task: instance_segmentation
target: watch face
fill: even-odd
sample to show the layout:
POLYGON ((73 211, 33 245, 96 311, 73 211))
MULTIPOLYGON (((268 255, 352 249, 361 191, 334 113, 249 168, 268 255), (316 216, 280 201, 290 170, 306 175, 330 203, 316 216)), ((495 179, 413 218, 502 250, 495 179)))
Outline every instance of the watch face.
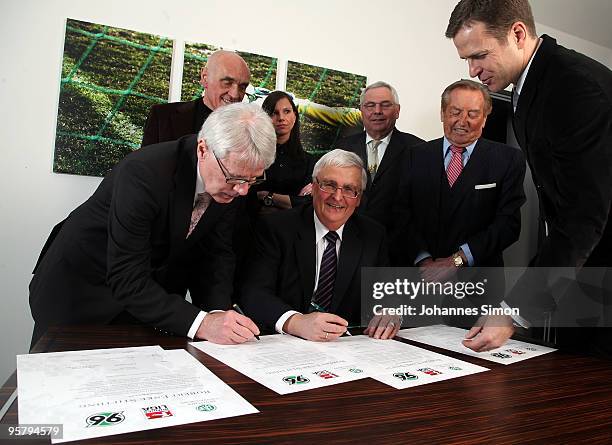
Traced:
POLYGON ((459 255, 457 255, 453 257, 454 264, 456 267, 460 267, 463 266, 463 260, 461 256, 459 255))
POLYGON ((269 194, 264 197, 263 202, 265 206, 273 206, 273 200, 272 195, 269 194))

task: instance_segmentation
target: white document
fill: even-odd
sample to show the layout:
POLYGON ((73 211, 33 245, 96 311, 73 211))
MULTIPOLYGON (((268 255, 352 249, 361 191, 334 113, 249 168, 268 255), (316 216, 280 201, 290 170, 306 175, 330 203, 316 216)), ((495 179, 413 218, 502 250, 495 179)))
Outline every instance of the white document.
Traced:
POLYGON ((347 361, 356 362, 365 374, 376 380, 398 389, 402 389, 487 371, 489 369, 394 340, 378 340, 363 336, 356 336, 352 337, 343 337, 334 342, 323 343, 327 351, 337 357, 342 357, 347 361))
POLYGON ((183 349, 166 351, 159 347, 126 348, 22 355, 17 356, 18 402, 19 423, 24 424, 63 424, 63 439, 52 439, 53 443, 92 438, 254 413, 258 411, 187 352, 183 349))
POLYGON ((287 394, 356 380, 367 377, 357 365, 343 357, 339 357, 327 352, 323 346, 331 343, 319 343, 308 341, 289 335, 277 334, 262 336, 260 341, 251 341, 236 345, 220 345, 205 341, 191 343, 193 346, 279 394, 287 394))
POLYGON ((552 352, 556 350, 555 349, 510 339, 506 344, 499 348, 484 352, 476 352, 466 347, 461 343, 468 331, 464 329, 441 325, 431 326, 400 330, 397 335, 400 337, 437 347, 453 351, 486 360, 507 365, 552 352))

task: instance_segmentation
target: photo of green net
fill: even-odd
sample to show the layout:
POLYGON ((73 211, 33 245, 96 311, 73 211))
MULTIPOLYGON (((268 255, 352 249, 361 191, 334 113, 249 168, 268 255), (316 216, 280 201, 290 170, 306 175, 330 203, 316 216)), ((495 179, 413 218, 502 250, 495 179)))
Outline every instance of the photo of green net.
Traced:
POLYGON ((168 102, 170 74, 173 41, 168 38, 99 24, 67 19, 62 67, 53 172, 93 176, 103 176, 120 160, 130 152, 140 147, 143 127, 150 108, 154 104, 168 102))
POLYGON ((366 84, 366 76, 295 62, 288 61, 286 91, 293 95, 300 114, 300 130, 302 142, 305 150, 317 156, 321 155, 335 148, 336 142, 343 137, 364 130, 359 109, 359 97, 366 84))
MULTIPOLYGON (((181 101, 191 101, 202 96, 203 88, 200 82, 200 76, 202 68, 206 63, 209 55, 222 48, 215 46, 202 43, 185 43, 181 97, 181 101)), ((277 58, 246 52, 236 51, 246 62, 249 67, 251 75, 250 84, 246 91, 245 101, 253 102, 265 96, 271 91, 275 89, 276 82, 277 62, 277 58)))

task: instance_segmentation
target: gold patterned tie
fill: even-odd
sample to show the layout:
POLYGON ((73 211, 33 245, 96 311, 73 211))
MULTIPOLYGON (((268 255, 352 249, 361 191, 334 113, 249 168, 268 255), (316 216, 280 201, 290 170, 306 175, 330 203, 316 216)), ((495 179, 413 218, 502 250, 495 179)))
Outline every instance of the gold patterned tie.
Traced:
POLYGON ((370 143, 368 150, 368 170, 371 176, 374 177, 376 173, 378 165, 378 154, 377 150, 382 141, 380 140, 373 139, 370 143))
POLYGON ((211 195, 207 193, 201 193, 197 196, 192 212, 191 219, 189 229, 187 235, 188 238, 197 225, 199 221, 209 205, 211 201, 211 195))

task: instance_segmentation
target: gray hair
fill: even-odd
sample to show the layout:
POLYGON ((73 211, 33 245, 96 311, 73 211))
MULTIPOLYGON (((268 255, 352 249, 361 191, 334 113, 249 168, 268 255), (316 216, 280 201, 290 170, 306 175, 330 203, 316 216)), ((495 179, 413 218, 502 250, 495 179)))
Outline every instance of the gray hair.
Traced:
POLYGON ((377 81, 367 86, 362 92, 360 96, 360 107, 362 106, 365 100, 365 96, 366 92, 372 89, 379 88, 387 88, 391 93, 395 104, 399 105, 399 97, 397 92, 395 88, 391 85, 386 82, 382 81, 377 81))
POLYGON ((361 159, 357 154, 340 149, 334 149, 324 155, 318 160, 313 169, 312 179, 315 180, 322 169, 326 167, 357 168, 361 169, 362 183, 361 191, 365 190, 367 182, 367 176, 361 159))
POLYGON ((239 153, 239 159, 248 164, 255 165, 263 163, 266 170, 274 161, 276 153, 276 134, 270 118, 257 104, 233 103, 216 109, 207 118, 198 134, 198 139, 204 139, 207 146, 220 159, 226 159, 230 153, 239 153))

